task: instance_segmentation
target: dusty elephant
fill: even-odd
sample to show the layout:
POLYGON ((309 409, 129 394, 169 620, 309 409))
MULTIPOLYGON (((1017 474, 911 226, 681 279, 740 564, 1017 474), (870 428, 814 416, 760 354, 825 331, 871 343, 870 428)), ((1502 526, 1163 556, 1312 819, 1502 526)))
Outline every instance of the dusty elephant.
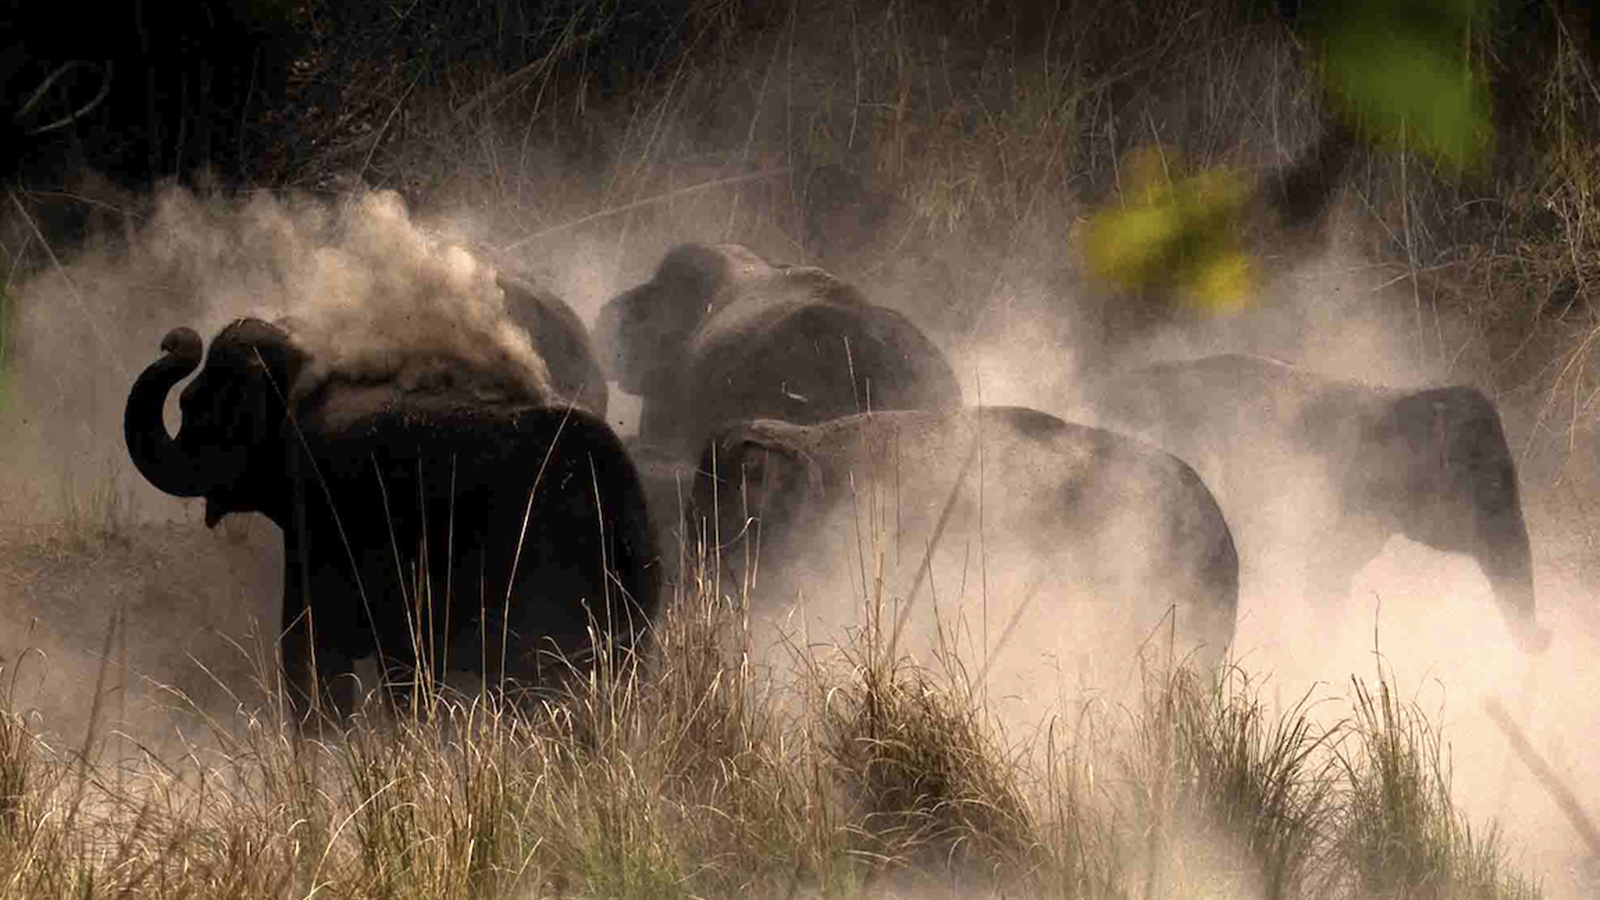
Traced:
POLYGON ((528 332, 539 349, 548 369, 551 385, 561 397, 570 399, 603 421, 607 412, 608 396, 605 373, 600 363, 588 331, 574 310, 560 297, 525 280, 501 273, 497 277, 497 284, 505 291, 505 304, 509 318, 528 332))
POLYGON ((1075 653, 1101 653, 1101 661, 1121 667, 1145 641, 1162 648, 1174 610, 1178 655, 1194 650, 1202 664, 1215 665, 1233 637, 1238 590, 1238 561, 1230 529, 1213 497, 1194 471, 1176 457, 1136 440, 1017 406, 951 411, 888 411, 806 426, 763 420, 719 429, 703 451, 695 496, 696 510, 716 510, 702 525, 720 543, 733 594, 753 575, 762 600, 752 600, 752 616, 787 606, 802 591, 814 602, 830 593, 848 595, 856 607, 880 585, 887 596, 944 609, 982 610, 989 636, 983 652, 998 651, 1007 632, 1060 635, 1077 641, 1075 653), (848 586, 828 581, 844 573, 848 586))
POLYGON ((874 409, 950 409, 961 405, 961 392, 946 358, 911 321, 896 311, 869 303, 858 291, 818 268, 773 265, 741 245, 682 244, 668 253, 652 279, 613 298, 601 310, 594 339, 610 375, 624 390, 642 397, 640 439, 689 460, 719 423, 767 418, 807 425, 874 409))
POLYGON ((546 648, 581 657, 593 650, 586 630, 591 618, 625 650, 638 639, 658 603, 653 541, 639 478, 618 439, 602 421, 580 408, 543 401, 436 358, 428 359, 425 378, 375 380, 332 373, 306 383, 313 362, 286 324, 239 318, 213 339, 204 367, 181 394, 182 428, 173 438, 162 420, 169 390, 201 365, 203 343, 192 329, 176 328, 162 341, 163 356, 144 370, 130 390, 124 418, 125 439, 136 468, 158 489, 180 497, 204 497, 208 527, 231 512, 260 511, 283 530, 285 553, 282 660, 294 712, 303 718, 312 697, 313 673, 339 714, 351 709, 352 661, 376 651, 381 671, 414 670, 420 648, 436 673, 446 665, 487 666, 487 674, 539 680, 546 648))
POLYGON ((1216 491, 1240 535, 1246 567, 1265 565, 1284 522, 1265 513, 1279 503, 1294 502, 1296 517, 1315 516, 1311 504, 1322 503, 1306 587, 1310 600, 1323 606, 1344 597, 1356 572, 1379 554, 1394 533, 1442 551, 1467 554, 1477 562, 1492 587, 1510 633, 1524 651, 1541 652, 1551 637, 1537 620, 1529 540, 1520 503, 1516 471, 1496 408, 1479 390, 1460 386, 1405 391, 1326 377, 1275 359, 1245 354, 1227 354, 1145 367, 1107 380, 1095 389, 1090 404, 1099 423, 1144 437, 1193 464, 1216 491))

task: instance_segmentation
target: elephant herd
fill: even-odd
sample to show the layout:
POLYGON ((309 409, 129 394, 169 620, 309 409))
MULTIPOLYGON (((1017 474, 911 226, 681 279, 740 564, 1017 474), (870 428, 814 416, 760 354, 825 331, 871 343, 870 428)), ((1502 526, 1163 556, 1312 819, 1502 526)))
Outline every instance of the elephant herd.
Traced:
POLYGON ((750 583, 759 569, 773 596, 799 591, 834 567, 844 545, 863 558, 863 521, 881 528, 883 552, 901 558, 898 594, 948 593, 986 552, 1032 585, 1063 585, 1039 619, 1067 632, 1095 618, 1137 637, 1170 620, 1186 648, 1214 663, 1233 638, 1242 575, 1272 554, 1271 527, 1255 520, 1279 458, 1316 459, 1332 500, 1308 595, 1342 597, 1351 576, 1396 533, 1479 562, 1518 646, 1535 653, 1549 641, 1535 614, 1529 546, 1512 462, 1496 409, 1473 388, 1404 391, 1328 379, 1264 357, 1227 355, 1124 371, 1093 387, 1092 427, 1023 407, 968 407, 946 356, 908 319, 819 268, 773 264, 743 246, 686 244, 669 251, 652 278, 607 302, 592 336, 563 300, 502 275, 508 314, 527 331, 548 372, 536 385, 454 360, 429 360, 430 378, 381 379, 315 367, 293 321, 235 320, 203 348, 195 331, 177 327, 130 389, 123 426, 130 456, 143 477, 166 494, 204 498, 207 526, 234 512, 259 512, 283 530, 285 555, 281 661, 296 716, 325 701, 337 717, 351 711, 354 661, 372 654, 395 686, 454 666, 533 685, 597 662, 596 635, 617 661, 641 649, 677 570, 667 546, 699 539, 715 549, 725 586, 750 583), (641 399, 639 433, 625 442, 606 424, 607 379, 641 399), (181 429, 170 436, 162 415, 168 392, 198 369, 180 395, 181 429))

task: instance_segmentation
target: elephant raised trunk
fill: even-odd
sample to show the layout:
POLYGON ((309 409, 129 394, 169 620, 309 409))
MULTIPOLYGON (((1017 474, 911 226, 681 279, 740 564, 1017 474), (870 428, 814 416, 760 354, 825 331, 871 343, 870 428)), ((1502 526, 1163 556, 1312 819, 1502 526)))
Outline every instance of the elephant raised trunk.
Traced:
POLYGON ((198 368, 202 360, 203 344, 197 333, 185 326, 169 331, 159 346, 165 355, 144 369, 130 390, 124 416, 124 436, 131 458, 139 472, 154 486, 165 493, 185 498, 205 495, 215 486, 216 479, 209 474, 208 468, 167 431, 163 412, 167 396, 171 388, 198 368))
MULTIPOLYGON (((509 373, 464 358, 440 357, 432 344, 404 346, 379 374, 361 364, 348 368, 314 356, 296 338, 305 323, 244 318, 229 323, 205 346, 189 328, 174 329, 162 342, 163 355, 141 373, 128 394, 125 440, 136 467, 154 486, 173 495, 204 496, 207 527, 234 513, 260 513, 284 531, 281 656, 290 709, 302 721, 322 689, 341 716, 351 711, 353 660, 376 652, 380 674, 426 666, 442 675, 449 654, 466 667, 482 666, 486 684, 505 677, 540 682, 550 670, 539 655, 552 646, 574 660, 603 648, 594 635, 617 638, 617 650, 634 645, 657 606, 656 553, 642 486, 624 447, 602 420, 582 406, 479 395, 474 386, 509 373), (170 436, 161 414, 169 391, 201 363, 205 365, 182 392, 182 427, 170 436), (409 384, 397 375, 414 360, 431 367, 429 379, 409 384), (638 625, 623 622, 623 608, 605 606, 623 596, 631 598, 638 625), (601 619, 600 632, 590 632, 590 609, 601 619)), ((583 386, 588 368, 587 334, 554 334, 564 323, 582 324, 559 311, 533 310, 535 350, 567 353, 565 385, 583 386)))
POLYGON ((1502 616, 1517 646, 1526 653, 1537 655, 1544 653, 1551 641, 1551 632, 1537 622, 1530 561, 1524 536, 1523 550, 1519 552, 1504 545, 1494 546, 1480 554, 1479 561, 1495 592, 1502 616))

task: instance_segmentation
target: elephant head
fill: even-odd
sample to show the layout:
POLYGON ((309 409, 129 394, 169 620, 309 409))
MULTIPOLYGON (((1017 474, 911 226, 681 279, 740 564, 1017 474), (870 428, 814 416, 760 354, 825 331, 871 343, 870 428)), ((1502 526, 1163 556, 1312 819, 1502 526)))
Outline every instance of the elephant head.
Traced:
POLYGON ((736 244, 710 245, 692 243, 675 246, 662 260, 651 280, 621 293, 602 306, 595 329, 595 345, 608 372, 626 392, 642 396, 658 392, 663 379, 682 368, 689 338, 729 297, 728 286, 736 281, 762 276, 787 267, 774 266, 746 248, 736 244))
POLYGON ((791 531, 804 529, 797 520, 810 501, 823 496, 824 478, 820 464, 802 447, 803 427, 774 420, 758 420, 734 425, 708 439, 700 457, 693 502, 695 511, 708 515, 715 511, 718 532, 706 537, 723 545, 734 543, 750 527, 760 523, 769 546, 791 531))
POLYGON ((602 306, 596 325, 594 340, 604 368, 623 390, 642 397, 654 392, 663 377, 679 368, 688 337, 705 317, 708 309, 723 280, 721 258, 703 245, 692 244, 675 247, 663 260, 651 280, 622 292, 602 306))
POLYGON ((201 365, 202 341, 195 331, 182 326, 168 333, 160 345, 164 355, 141 373, 130 390, 124 416, 124 433, 130 456, 139 472, 158 489, 178 497, 206 497, 205 522, 211 528, 229 512, 261 511, 282 526, 285 502, 280 492, 260 490, 254 486, 275 483, 260 470, 283 467, 283 454, 278 439, 287 408, 285 400, 305 361, 282 326, 244 317, 228 325, 212 342, 205 368, 179 395, 183 424, 175 437, 168 434, 162 412, 170 389, 201 365))
POLYGON ((1526 652, 1541 653, 1550 642, 1550 632, 1537 623, 1530 546, 1519 497, 1516 471, 1496 409, 1479 390, 1460 386, 1412 392, 1394 400, 1377 420, 1372 435, 1387 450, 1380 455, 1391 462, 1390 475, 1380 475, 1377 480, 1402 479, 1402 484, 1379 483, 1365 491, 1368 502, 1387 504, 1404 534, 1442 551, 1467 554, 1477 560, 1493 588, 1503 616, 1516 642, 1526 652))

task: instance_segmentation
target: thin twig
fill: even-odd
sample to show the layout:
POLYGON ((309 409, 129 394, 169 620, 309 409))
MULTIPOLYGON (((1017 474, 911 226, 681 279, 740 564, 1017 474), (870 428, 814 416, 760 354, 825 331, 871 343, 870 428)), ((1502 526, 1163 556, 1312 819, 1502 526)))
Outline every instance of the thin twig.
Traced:
POLYGON ((1544 760, 1519 728, 1503 705, 1492 697, 1485 700, 1485 708, 1490 717, 1506 736, 1513 748, 1569 818, 1593 854, 1600 858, 1600 830, 1586 812, 1574 794, 1544 760))
POLYGON ((665 201, 682 195, 716 187, 753 181, 790 174, 792 166, 707 181, 644 198, 616 207, 606 209, 567 222, 534 232, 518 240, 498 248, 498 252, 509 253, 537 240, 587 223, 665 201))

